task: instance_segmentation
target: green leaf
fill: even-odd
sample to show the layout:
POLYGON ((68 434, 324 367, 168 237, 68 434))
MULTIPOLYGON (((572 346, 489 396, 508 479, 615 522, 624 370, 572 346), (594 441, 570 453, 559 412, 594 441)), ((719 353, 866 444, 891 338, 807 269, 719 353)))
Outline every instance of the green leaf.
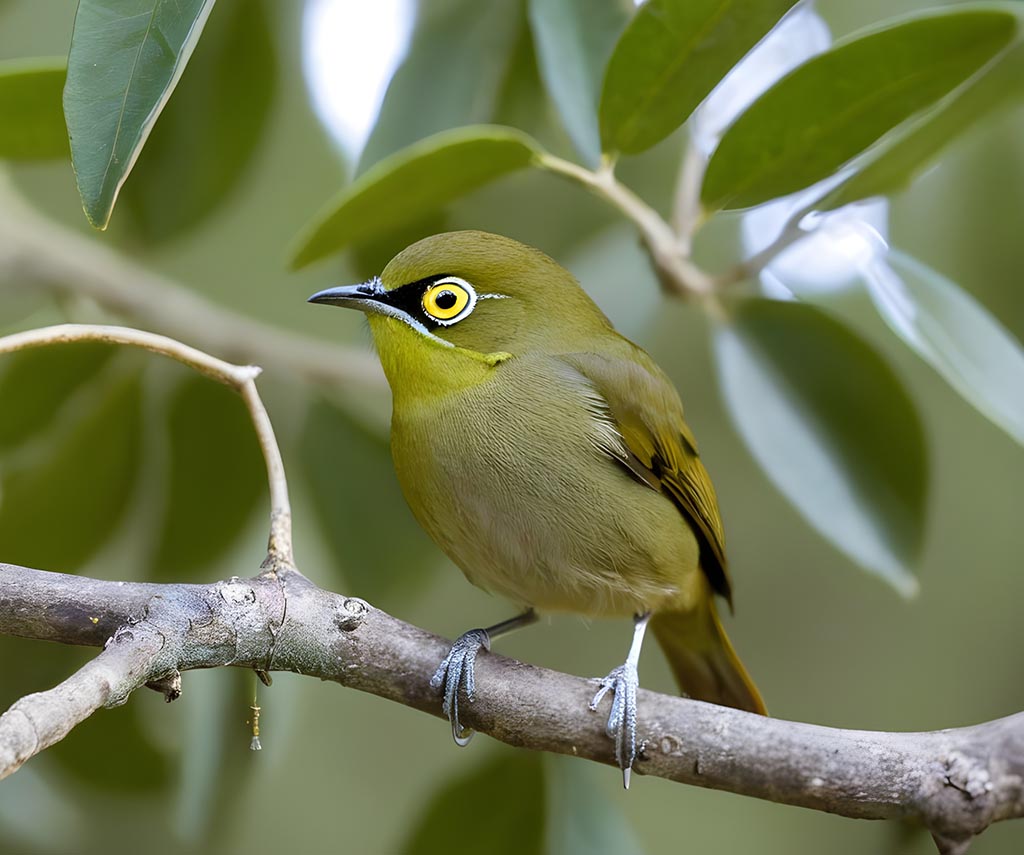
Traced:
POLYGON ((215 0, 80 0, 74 25, 64 97, 64 110, 71 141, 72 159, 85 212, 92 226, 106 228, 119 192, 165 104, 172 93, 197 42, 215 0))
POLYGON ((89 559, 111 537, 130 501, 138 470, 141 439, 141 394, 138 376, 120 382, 82 413, 76 424, 43 461, 5 471, 0 488, 0 552, 5 561, 71 573, 89 559))
POLYGON ((597 118, 597 111, 604 68, 616 42, 629 19, 633 4, 620 0, 530 0, 529 15, 536 48, 539 67, 549 94, 560 112, 563 123, 577 150, 592 167, 600 161, 601 144, 597 118))
POLYGON ((469 773, 444 783, 431 799, 400 850, 405 855, 432 855, 442 852, 452 855, 483 853, 490 855, 539 855, 543 850, 544 796, 545 786, 540 754, 505 748, 469 773))
POLYGON ((504 175, 527 167, 538 152, 536 145, 528 136, 510 128, 483 125, 455 129, 434 135, 382 160, 348 186, 320 212, 299 239, 292 260, 292 268, 299 268, 339 250, 350 243, 377 235, 430 213, 446 203, 504 175))
POLYGON ((587 853, 591 855, 638 855, 643 852, 643 848, 622 812, 601 787, 603 781, 616 776, 609 774, 609 769, 571 757, 543 754, 546 780, 547 810, 545 849, 549 855, 560 853, 587 853))
POLYGON ((360 158, 356 174, 361 174, 377 161, 425 137, 454 127, 492 121, 500 91, 519 32, 525 26, 521 5, 517 2, 482 3, 477 0, 435 0, 419 5, 417 25, 405 58, 390 82, 378 118, 360 158))
POLYGON ((11 449, 33 438, 55 420, 62 406, 72 393, 96 376, 115 351, 114 347, 95 343, 77 343, 58 347, 33 348, 4 356, 0 364, 0 409, 4 414, 0 421, 0 452, 11 449))
POLYGON ((888 256, 888 267, 881 263, 865 275, 869 293, 882 317, 894 332, 929 364, 969 403, 1024 446, 1024 348, 984 307, 954 283, 904 253, 892 250, 888 256))
POLYGON ((702 202, 707 210, 746 208, 799 190, 829 176, 912 115, 931 106, 969 78, 1008 45, 1018 31, 1017 17, 999 8, 954 8, 905 20, 844 41, 792 71, 754 102, 727 130, 709 163, 702 190, 702 202))
POLYGON ((829 193, 816 207, 820 210, 830 210, 865 198, 891 194, 902 189, 949 144, 976 127, 985 116, 1013 101, 1019 101, 1024 95, 1024 43, 1017 43, 1001 54, 935 107, 889 141, 884 141, 875 152, 865 154, 866 161, 854 174, 829 193))
MULTIPOLYGON (((434 0, 419 4, 416 25, 405 58, 392 77, 374 127, 359 158, 356 174, 361 175, 378 161, 433 134, 461 126, 482 123, 517 124, 497 118, 508 79, 512 75, 515 50, 528 33, 521 3, 481 3, 476 0, 434 0)), ((388 228, 376 230, 371 237, 352 241, 356 267, 368 275, 378 274, 389 259, 415 240, 445 230, 446 213, 433 209, 388 228)))
POLYGON ((778 489, 816 529, 859 564, 883 577, 902 593, 910 595, 918 589, 911 568, 918 556, 923 536, 928 474, 923 431, 916 410, 897 377, 875 351, 847 328, 815 308, 800 303, 751 300, 739 305, 731 323, 717 330, 715 345, 720 385, 733 420, 751 452, 778 489))
POLYGON ((312 407, 302 438, 301 458, 320 529, 334 558, 353 594, 385 603, 397 594, 407 595, 424 584, 441 559, 440 553, 414 519, 402 495, 385 440, 356 423, 343 411, 325 402, 319 402, 312 407))
POLYGON ((199 572, 223 556, 242 532, 264 495, 266 482, 265 467, 247 411, 239 396, 225 386, 205 378, 189 376, 176 390, 169 409, 170 449, 168 462, 167 491, 160 533, 153 557, 154 577, 160 580, 182 580, 195 578, 199 572))
POLYGON ((197 226, 238 187, 251 164, 267 124, 277 79, 276 59, 267 5, 263 0, 236 0, 218 5, 206 25, 203 36, 170 103, 152 133, 123 192, 123 203, 130 209, 133 229, 150 242, 174 237, 197 226))
POLYGON ((638 10, 616 46, 609 61, 602 90, 599 111, 601 139, 604 151, 635 154, 653 146, 681 125, 728 72, 773 28, 797 0, 650 0, 638 10))
POLYGON ((0 62, 0 116, 4 117, 0 125, 0 159, 19 160, 40 160, 66 157, 69 152, 68 136, 61 107, 61 96, 66 74, 66 60, 60 59, 9 60, 0 62))

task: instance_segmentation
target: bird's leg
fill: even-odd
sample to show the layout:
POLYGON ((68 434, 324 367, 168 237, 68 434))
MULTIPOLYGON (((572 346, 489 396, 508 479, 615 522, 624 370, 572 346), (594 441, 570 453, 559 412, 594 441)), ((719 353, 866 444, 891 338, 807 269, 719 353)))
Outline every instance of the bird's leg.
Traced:
POLYGON ((650 612, 634 617, 634 633, 632 643, 625 664, 616 668, 600 681, 600 687, 589 706, 592 711, 596 710, 601 700, 610 689, 613 693, 613 700, 606 727, 607 734, 615 740, 615 755, 623 774, 624 788, 629 789, 631 768, 636 756, 638 663, 646 628, 651 616, 650 612))
POLYGON ((471 703, 474 699, 475 689, 475 658, 481 646, 489 652, 492 640, 522 627, 532 624, 538 620, 536 612, 531 608, 521 614, 490 627, 473 629, 464 633, 456 640, 448 654, 438 667, 430 682, 430 687, 436 690, 443 687, 443 711, 451 723, 454 741, 460 746, 467 746, 474 732, 470 729, 464 729, 459 721, 458 700, 460 686, 464 686, 466 696, 471 703))

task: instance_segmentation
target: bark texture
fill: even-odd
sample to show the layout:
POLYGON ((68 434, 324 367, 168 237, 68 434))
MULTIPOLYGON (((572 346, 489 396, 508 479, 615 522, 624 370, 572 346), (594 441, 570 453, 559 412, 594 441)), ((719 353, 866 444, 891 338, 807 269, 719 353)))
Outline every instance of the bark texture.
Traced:
MULTIPOLYGON (((135 688, 151 683, 171 700, 180 690, 179 671, 231 665, 264 671, 285 670, 329 680, 440 716, 440 702, 428 680, 451 642, 398 620, 358 599, 322 590, 284 562, 269 566, 260 576, 201 585, 111 582, 0 564, 0 633, 104 648, 98 657, 56 688, 18 700, 0 719, 0 778, 63 736, 97 708, 121 704, 135 688)), ((1024 713, 970 727, 923 733, 893 733, 844 730, 769 718, 642 690, 639 694, 639 734, 645 744, 635 772, 852 817, 917 819, 933 833, 941 852, 958 852, 993 821, 1024 816, 1024 713)), ((595 687, 591 681, 482 652, 477 662, 477 697, 459 706, 464 723, 511 745, 572 755, 614 765, 613 745, 604 732, 604 715, 587 711, 595 687)))

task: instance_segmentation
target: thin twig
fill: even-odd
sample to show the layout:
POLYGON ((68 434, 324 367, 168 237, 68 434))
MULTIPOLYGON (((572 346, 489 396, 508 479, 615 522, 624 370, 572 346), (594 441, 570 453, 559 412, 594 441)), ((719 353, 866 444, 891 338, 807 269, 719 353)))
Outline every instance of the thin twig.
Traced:
POLYGON ((231 387, 240 391, 248 381, 259 374, 261 369, 255 366, 237 366, 214 357, 202 351, 165 336, 125 327, 109 325, 63 324, 11 334, 0 339, 0 353, 10 353, 26 349, 57 344, 91 341, 134 346, 167 356, 231 387))
POLYGON ((814 232, 814 228, 804 229, 801 224, 805 217, 814 210, 814 205, 798 209, 786 221, 777 237, 765 248, 713 278, 714 287, 721 289, 753 278, 787 249, 810 235, 814 232))
POLYGON ((702 212, 700 201, 701 186, 708 160, 691 138, 685 149, 676 190, 671 224, 683 252, 689 256, 692 249, 693 236, 701 224, 702 212))
POLYGON ((57 344, 88 341, 135 346, 169 357, 231 387, 239 392, 249 412, 266 465, 271 503, 271 531, 268 550, 272 558, 293 566, 290 505, 285 470, 272 425, 256 388, 255 379, 261 372, 260 367, 232 364, 165 336, 119 326, 66 324, 25 331, 0 338, 0 353, 8 353, 30 348, 57 344))

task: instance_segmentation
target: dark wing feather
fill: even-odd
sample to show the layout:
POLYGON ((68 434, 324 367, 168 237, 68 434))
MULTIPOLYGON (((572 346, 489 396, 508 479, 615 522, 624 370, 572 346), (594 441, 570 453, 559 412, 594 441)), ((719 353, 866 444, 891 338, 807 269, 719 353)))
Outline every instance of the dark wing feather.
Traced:
POLYGON ((560 357, 584 376, 604 400, 630 454, 615 459, 641 481, 662 492, 673 501, 697 532, 701 545, 701 565, 713 589, 732 604, 731 587, 725 554, 724 533, 715 493, 709 476, 699 457, 695 440, 684 419, 682 405, 671 382, 645 352, 621 338, 624 353, 618 357, 592 353, 567 354, 560 357))

